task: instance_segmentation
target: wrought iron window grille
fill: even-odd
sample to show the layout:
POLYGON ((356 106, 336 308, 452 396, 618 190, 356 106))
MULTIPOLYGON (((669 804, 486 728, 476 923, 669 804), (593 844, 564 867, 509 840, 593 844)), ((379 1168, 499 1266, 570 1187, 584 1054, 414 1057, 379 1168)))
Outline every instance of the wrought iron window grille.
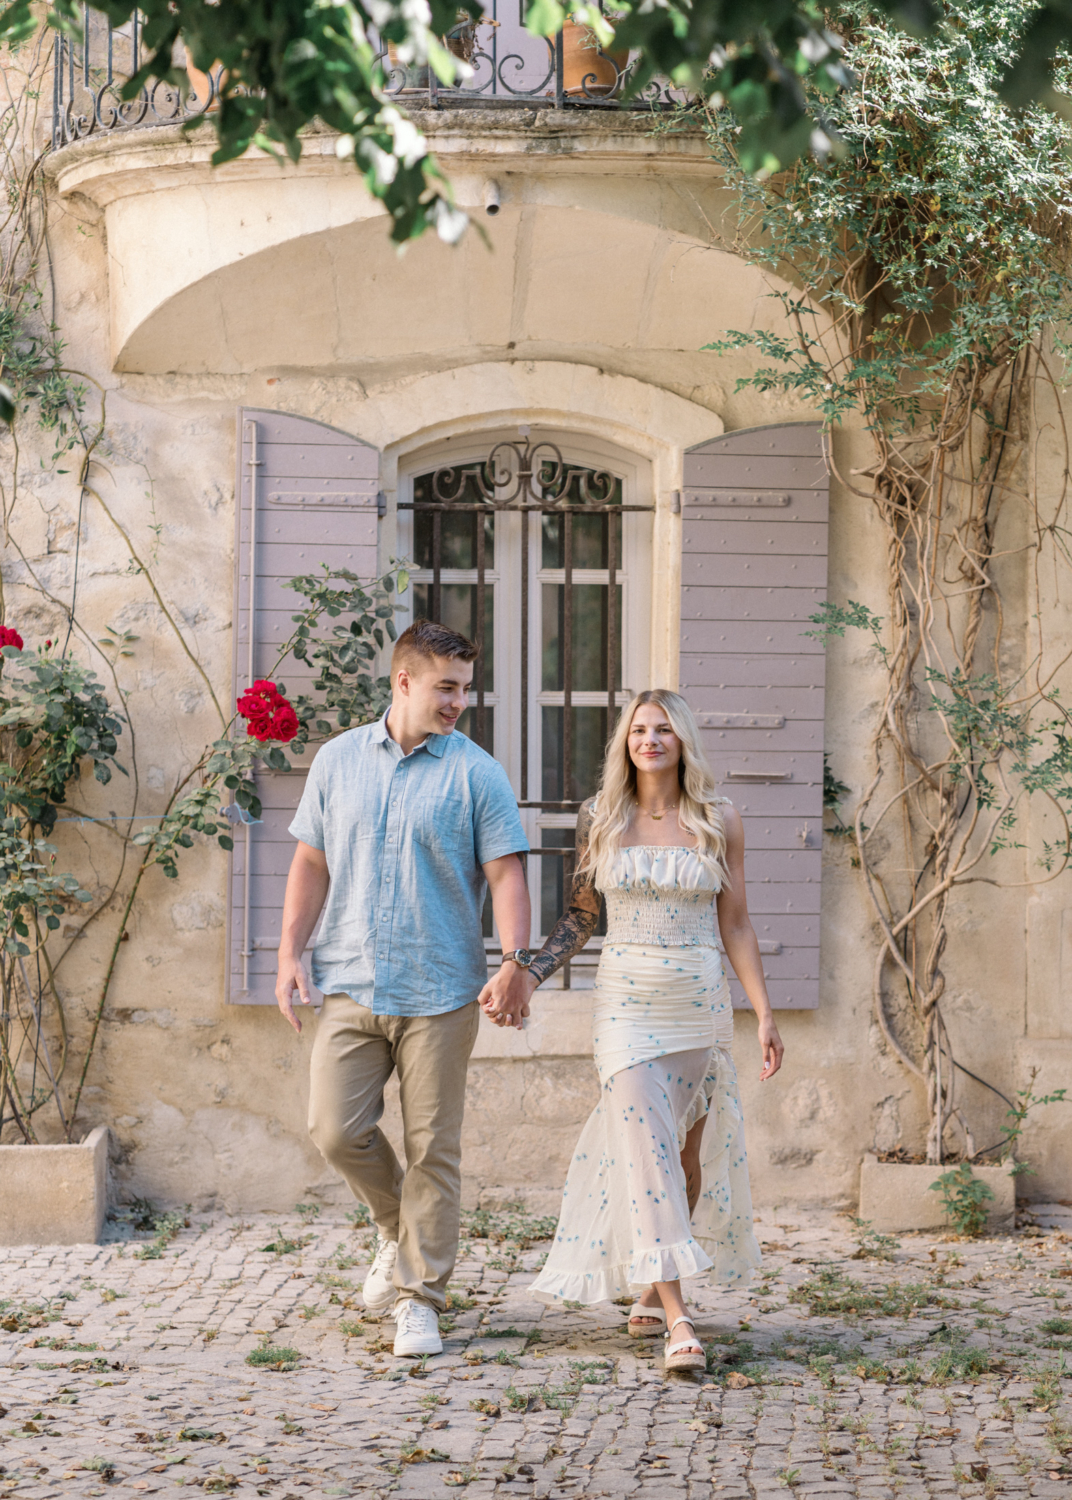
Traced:
MULTIPOLYGON (((576 524, 579 518, 598 518, 602 522, 599 549, 607 562, 602 646, 607 736, 612 731, 622 701, 619 600, 623 513, 654 511, 653 505, 625 503, 620 479, 610 472, 567 461, 556 444, 544 438, 531 439, 524 428, 518 440, 497 442, 484 459, 439 467, 419 478, 413 500, 400 502, 397 509, 430 519, 427 558, 420 571, 431 574, 427 600, 428 617, 441 622, 444 608, 444 518, 468 515, 474 518, 472 545, 475 579, 472 616, 478 654, 474 668, 472 716, 473 739, 491 753, 493 748, 486 697, 486 644, 488 549, 487 527, 478 519, 504 513, 561 517, 557 535, 562 575, 558 654, 561 689, 561 753, 557 778, 561 797, 532 796, 530 757, 530 527, 523 523, 520 529, 520 577, 516 597, 520 614, 520 766, 518 807, 538 813, 574 815, 594 787, 582 788, 583 796, 571 796, 576 778, 574 733, 575 573, 591 572, 576 565, 576 524)), ((530 854, 562 861, 562 892, 568 893, 574 870, 575 847, 555 847, 542 841, 530 854)), ((586 707, 595 695, 585 692, 586 707)), ((569 988, 568 966, 562 980, 569 988)))

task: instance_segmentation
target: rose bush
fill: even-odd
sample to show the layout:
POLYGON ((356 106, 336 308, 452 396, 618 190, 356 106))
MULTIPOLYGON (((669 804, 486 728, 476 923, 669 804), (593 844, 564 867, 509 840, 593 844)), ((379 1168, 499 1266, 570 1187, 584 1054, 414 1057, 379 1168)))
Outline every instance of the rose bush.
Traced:
POLYGON ((240 715, 247 720, 247 735, 262 742, 273 740, 286 743, 293 739, 298 732, 299 722, 293 706, 271 681, 258 680, 237 699, 237 708, 240 715))

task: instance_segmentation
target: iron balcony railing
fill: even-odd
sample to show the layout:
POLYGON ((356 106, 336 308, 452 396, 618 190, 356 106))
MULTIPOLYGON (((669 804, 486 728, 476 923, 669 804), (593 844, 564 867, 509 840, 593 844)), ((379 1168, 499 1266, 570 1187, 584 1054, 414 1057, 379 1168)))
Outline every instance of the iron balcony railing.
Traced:
MULTIPOLYGON (((391 47, 381 52, 389 92, 408 103, 433 107, 522 103, 553 108, 620 107, 633 64, 628 54, 604 52, 589 29, 568 21, 553 40, 531 36, 524 28, 525 0, 491 0, 481 23, 461 22, 446 38, 449 49, 471 69, 469 76, 450 87, 443 86, 429 68, 402 66, 391 47)), ((186 94, 165 82, 151 79, 133 100, 123 101, 121 90, 145 60, 139 15, 120 27, 113 27, 107 17, 85 5, 80 33, 56 37, 53 93, 53 146, 57 148, 92 135, 182 122, 213 112, 218 106, 218 72, 190 72, 191 89, 186 94)), ((625 103, 632 107, 661 108, 681 102, 682 95, 658 81, 625 103)), ((180 45, 175 62, 186 62, 180 45)))

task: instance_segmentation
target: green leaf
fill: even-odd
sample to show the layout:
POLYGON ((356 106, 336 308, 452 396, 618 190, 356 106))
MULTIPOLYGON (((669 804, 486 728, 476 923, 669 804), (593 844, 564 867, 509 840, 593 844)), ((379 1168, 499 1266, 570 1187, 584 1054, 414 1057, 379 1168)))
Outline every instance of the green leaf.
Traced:
POLYGON ((561 30, 568 13, 558 0, 530 0, 525 12, 525 27, 532 35, 549 37, 561 30))

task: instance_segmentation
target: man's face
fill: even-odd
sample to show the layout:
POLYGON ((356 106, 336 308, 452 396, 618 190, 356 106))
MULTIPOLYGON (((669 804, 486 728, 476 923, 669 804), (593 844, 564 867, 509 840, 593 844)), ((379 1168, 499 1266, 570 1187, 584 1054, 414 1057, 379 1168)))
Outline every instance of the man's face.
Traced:
POLYGON ((397 674, 395 693, 405 701, 407 718, 411 721, 412 731, 421 733, 450 734, 468 705, 468 693, 474 673, 474 663, 455 658, 436 657, 429 661, 420 661, 411 669, 402 667, 397 674))

